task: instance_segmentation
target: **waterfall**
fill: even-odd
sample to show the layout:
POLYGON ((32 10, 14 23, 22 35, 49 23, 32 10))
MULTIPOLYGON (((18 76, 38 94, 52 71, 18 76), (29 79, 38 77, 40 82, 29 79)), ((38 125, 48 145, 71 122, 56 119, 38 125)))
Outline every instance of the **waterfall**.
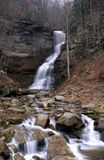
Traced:
MULTIPOLYGON (((104 142, 102 141, 101 140, 99 132, 94 130, 94 120, 84 115, 82 115, 82 120, 85 126, 82 132, 81 138, 79 139, 71 138, 67 135, 68 140, 69 138, 69 143, 67 143, 72 151, 76 158, 74 159, 79 160, 104 160, 104 142)), ((11 144, 12 145, 14 144, 19 151, 20 153, 24 155, 25 160, 31 160, 35 159, 32 157, 36 156, 40 158, 41 159, 48 160, 47 155, 49 137, 46 137, 42 146, 39 146, 38 141, 38 139, 34 139, 35 131, 37 129, 45 133, 45 132, 48 133, 48 132, 52 133, 56 135, 60 135, 61 133, 56 131, 49 128, 43 128, 39 126, 34 125, 34 121, 36 120, 36 117, 32 117, 28 119, 23 121, 22 124, 19 125, 19 127, 25 131, 28 136, 26 142, 23 142, 25 143, 19 145, 15 138, 13 137, 11 144)), ((50 119, 50 124, 54 126, 56 126, 55 121, 54 119, 50 119)), ((14 153, 12 150, 13 153, 12 153, 14 157, 14 153)))
POLYGON ((61 31, 54 31, 54 53, 49 56, 46 60, 39 68, 37 72, 33 83, 29 88, 29 89, 38 90, 49 90, 53 87, 54 79, 53 73, 54 67, 54 63, 58 56, 59 56, 62 44, 66 43, 65 42, 65 33, 64 33, 61 31))
POLYGON ((87 116, 83 115, 82 116, 82 120, 85 126, 82 132, 81 139, 77 140, 79 139, 71 139, 69 138, 70 145, 69 143, 69 145, 73 153, 76 157, 79 160, 104 160, 104 142, 102 141, 101 140, 100 134, 99 132, 94 130, 94 120, 93 120, 87 116))

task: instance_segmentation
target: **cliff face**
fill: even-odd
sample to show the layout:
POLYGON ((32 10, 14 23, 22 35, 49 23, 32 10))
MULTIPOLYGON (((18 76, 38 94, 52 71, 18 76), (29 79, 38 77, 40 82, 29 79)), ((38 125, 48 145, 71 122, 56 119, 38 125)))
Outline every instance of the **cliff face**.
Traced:
POLYGON ((52 51, 53 40, 52 39, 52 32, 46 28, 36 26, 36 25, 31 22, 25 21, 14 21, 12 25, 9 23, 11 22, 1 19, 0 34, 0 64, 7 73, 9 77, 11 77, 19 86, 24 87, 28 87, 32 82, 36 71, 39 66, 52 51))

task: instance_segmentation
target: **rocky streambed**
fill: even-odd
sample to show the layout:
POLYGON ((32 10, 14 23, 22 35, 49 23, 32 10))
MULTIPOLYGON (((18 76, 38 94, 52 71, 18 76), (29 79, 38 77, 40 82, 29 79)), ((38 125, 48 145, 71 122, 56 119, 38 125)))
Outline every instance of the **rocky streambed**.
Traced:
POLYGON ((95 125, 97 129, 101 131, 102 138, 103 140, 103 135, 104 131, 103 126, 103 116, 100 117, 97 112, 81 105, 68 102, 65 98, 64 94, 60 93, 59 95, 51 97, 49 92, 31 92, 24 90, 19 89, 14 96, 12 93, 0 98, 0 160, 29 160, 68 160, 75 160, 75 156, 72 151, 69 140, 71 138, 80 139, 81 137, 82 131, 85 125, 81 118, 81 114, 85 114, 91 117, 96 121, 95 125))

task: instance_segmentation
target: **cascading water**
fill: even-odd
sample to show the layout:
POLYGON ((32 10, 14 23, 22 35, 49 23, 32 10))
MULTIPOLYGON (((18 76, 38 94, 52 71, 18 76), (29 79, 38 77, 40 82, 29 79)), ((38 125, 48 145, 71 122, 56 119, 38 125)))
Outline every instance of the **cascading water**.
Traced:
POLYGON ((54 53, 49 56, 46 60, 39 68, 37 72, 33 83, 29 88, 29 89, 38 90, 50 90, 52 88, 54 81, 53 72, 52 74, 54 67, 54 63, 58 56, 59 56, 61 47, 65 42, 65 33, 64 33, 61 31, 54 31, 54 53))
MULTIPOLYGON (((28 119, 23 121, 19 126, 26 134, 25 140, 26 138, 26 142, 19 144, 17 140, 13 137, 12 142, 8 145, 13 145, 19 150, 20 154, 24 155, 25 160, 33 160, 36 158, 32 158, 36 156, 37 157, 41 159, 48 160, 47 155, 48 145, 48 141, 49 137, 46 137, 44 140, 44 142, 42 146, 40 147, 38 143, 38 141, 36 138, 34 141, 35 131, 38 130, 39 130, 45 133, 45 132, 48 133, 48 132, 52 133, 56 135, 59 135, 56 131, 49 128, 46 128, 46 129, 39 126, 34 125, 34 123, 36 119, 35 117, 32 117, 28 119)), ((54 119, 50 119, 50 125, 55 126, 55 122, 54 119)), ((10 149, 11 151, 13 156, 14 156, 14 152, 11 147, 10 149)))
MULTIPOLYGON (((94 128, 94 121, 90 118, 84 115, 82 115, 82 120, 85 126, 82 132, 81 139, 76 139, 68 137, 69 138, 69 142, 68 144, 69 146, 76 158, 74 159, 79 160, 104 160, 104 142, 102 141, 101 141, 99 132, 95 131, 94 128)), ((25 159, 27 160, 31 160, 35 159, 33 158, 34 156, 39 157, 45 160, 48 160, 47 156, 48 144, 48 138, 50 137, 46 137, 44 140, 44 146, 43 144, 42 148, 39 148, 37 139, 34 140, 33 136, 35 133, 34 131, 37 129, 47 133, 50 132, 56 135, 60 135, 61 134, 55 131, 56 130, 49 129, 45 129, 39 126, 34 125, 34 121, 37 119, 34 117, 33 117, 26 120, 20 125, 18 126, 21 128, 27 133, 25 134, 29 136, 28 137, 26 140, 26 142, 20 145, 18 143, 15 138, 13 138, 11 143, 12 145, 14 144, 24 156, 25 159)), ((50 126, 51 124, 54 128, 56 126, 55 122, 54 118, 50 119, 50 126)))
POLYGON ((82 120, 85 125, 85 129, 84 127, 81 137, 81 139, 80 140, 76 139, 71 139, 69 138, 70 143, 69 145, 72 150, 73 154, 75 155, 78 160, 104 160, 104 142, 102 141, 101 140, 99 132, 94 130, 94 120, 93 120, 90 118, 84 115, 82 115, 82 120))

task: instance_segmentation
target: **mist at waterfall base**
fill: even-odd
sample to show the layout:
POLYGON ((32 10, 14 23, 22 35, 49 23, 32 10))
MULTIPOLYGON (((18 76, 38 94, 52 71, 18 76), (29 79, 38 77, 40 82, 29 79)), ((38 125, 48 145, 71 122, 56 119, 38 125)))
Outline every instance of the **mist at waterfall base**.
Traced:
MULTIPOLYGON (((67 135, 68 139, 67 144, 70 148, 75 156, 75 159, 73 160, 104 160, 104 142, 100 140, 100 136, 99 132, 95 131, 94 128, 94 121, 90 118, 84 115, 82 115, 82 120, 85 126, 82 132, 81 138, 79 139, 71 138, 68 136, 67 135)), ((28 134, 28 138, 27 138, 25 143, 20 145, 18 143, 15 139, 16 138, 13 138, 11 143, 12 145, 14 144, 19 150, 20 154, 23 154, 25 159, 28 160, 34 160, 36 155, 36 157, 39 157, 45 160, 49 160, 48 158, 47 151, 48 149, 49 137, 46 137, 44 140, 44 144, 41 146, 39 146, 38 140, 34 140, 32 136, 33 136, 32 130, 38 129, 47 133, 48 132, 53 132, 53 134, 59 135, 63 133, 61 133, 51 129, 45 129, 39 126, 35 126, 34 123, 35 117, 33 117, 26 120, 20 125, 23 130, 24 133, 25 131, 27 136, 28 134)), ((52 123, 54 127, 56 126, 55 121, 52 119, 50 119, 50 123, 52 126, 52 123)))
POLYGON ((29 88, 29 89, 36 90, 49 90, 53 87, 54 83, 54 63, 57 58, 59 55, 61 50, 61 46, 65 43, 65 33, 64 33, 61 31, 54 31, 54 53, 49 56, 46 60, 39 68, 37 72, 33 83, 29 88))

